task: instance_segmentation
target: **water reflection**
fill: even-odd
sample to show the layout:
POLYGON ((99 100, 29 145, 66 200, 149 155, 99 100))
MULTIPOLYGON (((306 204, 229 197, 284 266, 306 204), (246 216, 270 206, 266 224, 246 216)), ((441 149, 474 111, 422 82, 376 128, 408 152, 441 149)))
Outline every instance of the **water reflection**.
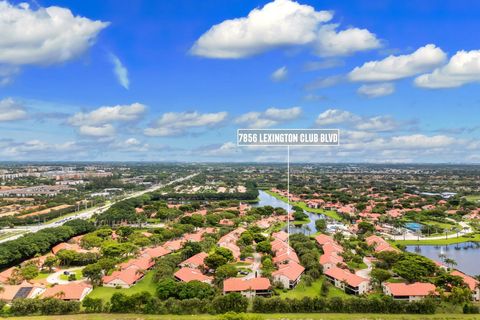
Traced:
POLYGON ((407 251, 418 253, 429 258, 437 261, 441 261, 441 255, 454 260, 457 263, 456 268, 470 275, 476 275, 480 274, 480 266, 478 263, 480 260, 480 244, 475 242, 467 242, 465 243, 461 243, 443 246, 434 245, 436 246, 421 245, 419 246, 415 245, 406 247, 407 251))
MULTIPOLYGON (((310 235, 316 233, 315 221, 319 219, 325 219, 326 217, 321 214, 312 213, 307 211, 303 212, 310 218, 310 222, 302 224, 296 225, 293 223, 290 224, 290 233, 294 234, 295 233, 301 233, 306 235, 310 235)), ((265 206, 279 207, 283 208, 287 210, 287 203, 274 197, 263 191, 259 190, 259 202, 254 205, 254 207, 265 206)), ((291 211, 292 206, 288 207, 291 211)))

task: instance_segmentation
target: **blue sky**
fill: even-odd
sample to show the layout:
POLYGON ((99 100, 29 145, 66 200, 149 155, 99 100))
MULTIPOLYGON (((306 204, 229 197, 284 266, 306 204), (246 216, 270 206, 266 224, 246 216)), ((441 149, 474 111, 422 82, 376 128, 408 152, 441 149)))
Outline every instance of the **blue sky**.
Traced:
POLYGON ((28 3, 0 1, 0 33, 7 36, 0 40, 0 160, 84 160, 209 161, 284 161, 285 149, 236 148, 236 128, 297 128, 332 127, 341 129, 341 147, 326 149, 294 149, 293 162, 480 162, 479 115, 480 50, 476 33, 479 27, 480 3, 468 1, 278 1, 53 1, 37 0, 28 3))

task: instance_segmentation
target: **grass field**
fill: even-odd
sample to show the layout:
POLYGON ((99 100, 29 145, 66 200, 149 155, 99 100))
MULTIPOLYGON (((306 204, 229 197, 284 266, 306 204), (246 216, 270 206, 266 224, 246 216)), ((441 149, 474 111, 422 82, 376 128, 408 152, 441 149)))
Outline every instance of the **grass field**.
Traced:
MULTIPOLYGON (((289 203, 293 206, 297 206, 305 210, 306 211, 314 213, 322 214, 338 221, 342 220, 341 216, 336 212, 335 211, 320 209, 309 208, 304 202, 291 202, 289 203)), ((286 202, 287 198, 279 195, 268 190, 264 190, 266 193, 276 198, 286 202)))
MULTIPOLYGON (((305 314, 300 313, 298 314, 256 314, 252 315, 253 319, 272 320, 349 320, 407 320, 411 319, 426 320, 435 320, 480 319, 480 316, 473 315, 449 314, 423 315, 396 315, 374 314, 305 314)), ((211 320, 220 319, 220 316, 208 315, 148 315, 126 314, 79 314, 81 315, 59 316, 49 316, 27 317, 13 317, 8 319, 17 320, 25 319, 34 320, 55 320, 59 319, 64 320, 152 320, 156 319, 161 320, 182 320, 186 319, 203 320, 211 320)))
MULTIPOLYGON (((311 287, 306 286, 302 280, 293 290, 289 290, 285 292, 280 292, 280 298, 289 298, 293 299, 295 298, 300 299, 306 297, 319 297, 321 288, 324 278, 322 278, 312 283, 311 287)), ((329 286, 329 292, 328 297, 343 297, 347 296, 343 291, 333 286, 329 286)))
POLYGON ((470 196, 465 196, 465 199, 471 202, 475 202, 480 201, 480 195, 468 195, 470 196))
POLYGON ((413 240, 399 240, 391 242, 394 244, 409 245, 446 245, 467 242, 480 242, 480 234, 475 234, 471 237, 467 237, 463 236, 452 238, 447 239, 429 240, 419 240, 421 241, 413 240))
MULTIPOLYGON (((72 272, 70 273, 75 274, 76 281, 77 280, 79 280, 83 278, 82 270, 80 268, 79 270, 75 270, 72 272)), ((68 276, 64 274, 63 274, 58 277, 62 280, 66 280, 65 281, 69 279, 69 276, 68 276)))
POLYGON ((144 276, 145 277, 132 287, 127 289, 120 288, 120 289, 108 287, 98 287, 93 290, 89 295, 89 297, 94 298, 101 298, 105 301, 110 301, 111 296, 116 292, 120 292, 129 295, 145 291, 149 292, 154 295, 156 286, 153 282, 153 278, 154 272, 150 271, 144 276))

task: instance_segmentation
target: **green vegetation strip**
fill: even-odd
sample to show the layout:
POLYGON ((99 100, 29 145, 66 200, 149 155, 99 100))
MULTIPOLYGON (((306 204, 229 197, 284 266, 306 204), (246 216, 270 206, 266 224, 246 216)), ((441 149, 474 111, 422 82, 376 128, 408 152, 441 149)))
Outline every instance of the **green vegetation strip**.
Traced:
MULTIPOLYGON (((301 208, 306 211, 314 213, 322 214, 338 221, 342 221, 342 217, 336 212, 331 210, 329 210, 310 208, 303 202, 291 202, 289 203, 293 206, 297 206, 301 208)), ((289 201, 288 200, 287 198, 279 195, 279 194, 272 192, 268 190, 264 190, 266 193, 276 198, 285 202, 289 201)))
POLYGON ((428 240, 400 240, 392 241, 391 243, 395 244, 406 245, 447 245, 468 242, 480 242, 480 234, 475 234, 471 236, 463 236, 446 239, 428 240))
MULTIPOLYGON (((301 320, 379 320, 408 320, 406 319, 439 320, 470 319, 478 319, 478 316, 472 315, 437 314, 433 315, 397 315, 375 314, 329 314, 307 313, 301 313, 297 314, 251 314, 252 318, 264 319, 301 320)), ((68 320, 133 320, 149 320, 153 319, 164 320, 182 320, 186 319, 205 320, 212 320, 221 319, 221 316, 209 315, 152 315, 130 314, 81 314, 77 315, 47 316, 23 317, 13 317, 8 319, 17 320, 27 319, 32 320, 53 320, 57 319, 68 320)))

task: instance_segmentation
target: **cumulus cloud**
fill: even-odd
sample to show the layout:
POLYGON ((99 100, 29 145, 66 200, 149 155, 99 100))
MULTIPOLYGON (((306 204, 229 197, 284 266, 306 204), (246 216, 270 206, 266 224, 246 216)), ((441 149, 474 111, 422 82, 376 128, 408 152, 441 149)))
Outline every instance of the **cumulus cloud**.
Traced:
POLYGON ((394 130, 400 125, 396 120, 389 116, 376 116, 370 117, 360 116, 349 111, 337 109, 329 109, 319 114, 316 120, 316 125, 323 126, 339 125, 354 128, 358 130, 371 131, 377 132, 394 130))
POLYGON ((243 125, 249 128, 266 128, 278 125, 284 122, 294 120, 298 118, 302 114, 302 110, 300 107, 284 108, 275 108, 271 107, 273 108, 269 108, 263 112, 251 112, 244 114, 240 116, 235 119, 235 123, 243 125))
POLYGON ((145 129, 144 133, 149 136, 175 136, 184 134, 190 129, 197 129, 205 127, 212 127, 225 121, 228 115, 228 112, 208 113, 203 114, 195 111, 196 112, 183 112, 179 113, 173 112, 169 112, 164 114, 150 127, 145 129))
POLYGON ((414 52, 410 54, 397 56, 391 55, 384 59, 383 60, 367 62, 360 67, 356 67, 350 72, 348 76, 351 81, 375 82, 396 80, 412 76, 424 72, 429 71, 442 64, 446 59, 446 54, 439 48, 433 44, 429 44, 418 49, 414 52))
POLYGON ((79 16, 74 16, 70 9, 54 6, 33 10, 25 3, 14 5, 2 0, 0 6, 0 56, 0 64, 21 66, 30 64, 45 65, 60 63, 76 58, 83 53, 94 43, 99 32, 108 26, 108 22, 95 21, 79 16))
POLYGON ((367 118, 360 121, 354 127, 359 130, 376 131, 388 131, 396 129, 400 125, 392 117, 388 116, 374 116, 376 117, 367 118))
POLYGON ((283 66, 279 68, 272 73, 271 76, 272 81, 278 82, 282 81, 286 79, 288 75, 288 72, 287 67, 283 66))
POLYGON ((83 112, 79 112, 69 118, 67 121, 71 126, 78 127, 78 132, 83 135, 93 137, 111 137, 115 135, 116 130, 112 123, 117 122, 131 122, 140 119, 146 110, 146 106, 139 103, 134 103, 130 105, 104 106, 87 113, 83 112))
POLYGON ((381 47, 381 42, 375 37, 377 36, 366 29, 350 28, 339 31, 336 30, 338 26, 337 24, 331 24, 320 27, 315 44, 315 51, 321 56, 339 56, 349 55, 355 52, 375 49, 381 47))
POLYGON ((27 117, 27 113, 23 105, 17 102, 11 98, 5 98, 7 99, 0 100, 0 122, 5 121, 11 121, 16 120, 23 119, 27 117))
POLYGON ((329 11, 317 11, 312 6, 300 4, 290 0, 274 0, 263 7, 254 9, 245 17, 227 20, 213 26, 198 39, 190 50, 191 54, 211 58, 242 58, 258 54, 273 49, 281 47, 309 45, 315 47, 315 51, 321 56, 347 55, 355 52, 379 47, 380 43, 372 33, 365 29, 351 28, 337 32, 338 24, 324 24, 333 18, 333 13, 329 11))
POLYGON ((449 62, 445 65, 436 69, 430 73, 421 75, 415 79, 415 83, 418 87, 434 89, 439 88, 448 88, 459 87, 466 84, 480 81, 480 50, 464 51, 459 51, 450 58, 449 62))
POLYGON ((357 93, 363 96, 370 98, 374 98, 389 95, 395 92, 395 86, 391 83, 382 83, 380 84, 366 85, 362 85, 357 91, 357 93))
POLYGON ((95 126, 91 125, 81 125, 79 128, 79 133, 86 136, 97 137, 111 137, 115 135, 116 131, 112 124, 102 124, 104 125, 99 125, 95 126))
POLYGON ((88 113, 80 112, 69 118, 68 121, 71 125, 77 126, 84 125, 94 125, 103 124, 111 122, 122 121, 132 121, 137 120, 143 115, 146 110, 146 106, 142 104, 138 103, 132 103, 134 104, 127 105, 107 106, 101 107, 88 113))
POLYGON ((59 157, 57 153, 63 154, 67 154, 74 151, 79 151, 81 148, 76 142, 72 141, 68 141, 60 143, 51 143, 43 141, 36 139, 22 142, 18 142, 10 141, 2 146, 2 150, 0 150, 0 154, 3 156, 15 158, 21 158, 27 156, 31 158, 33 154, 38 155, 49 155, 51 160, 59 157), (53 154, 54 158, 51 157, 53 154))
POLYGON ((129 82, 128 71, 127 69, 122 63, 118 57, 112 54, 111 53, 110 58, 114 68, 113 71, 120 85, 126 89, 129 89, 129 82))
POLYGON ((319 114, 316 120, 316 125, 330 125, 346 123, 353 123, 358 121, 362 118, 348 111, 336 109, 329 109, 319 114))

